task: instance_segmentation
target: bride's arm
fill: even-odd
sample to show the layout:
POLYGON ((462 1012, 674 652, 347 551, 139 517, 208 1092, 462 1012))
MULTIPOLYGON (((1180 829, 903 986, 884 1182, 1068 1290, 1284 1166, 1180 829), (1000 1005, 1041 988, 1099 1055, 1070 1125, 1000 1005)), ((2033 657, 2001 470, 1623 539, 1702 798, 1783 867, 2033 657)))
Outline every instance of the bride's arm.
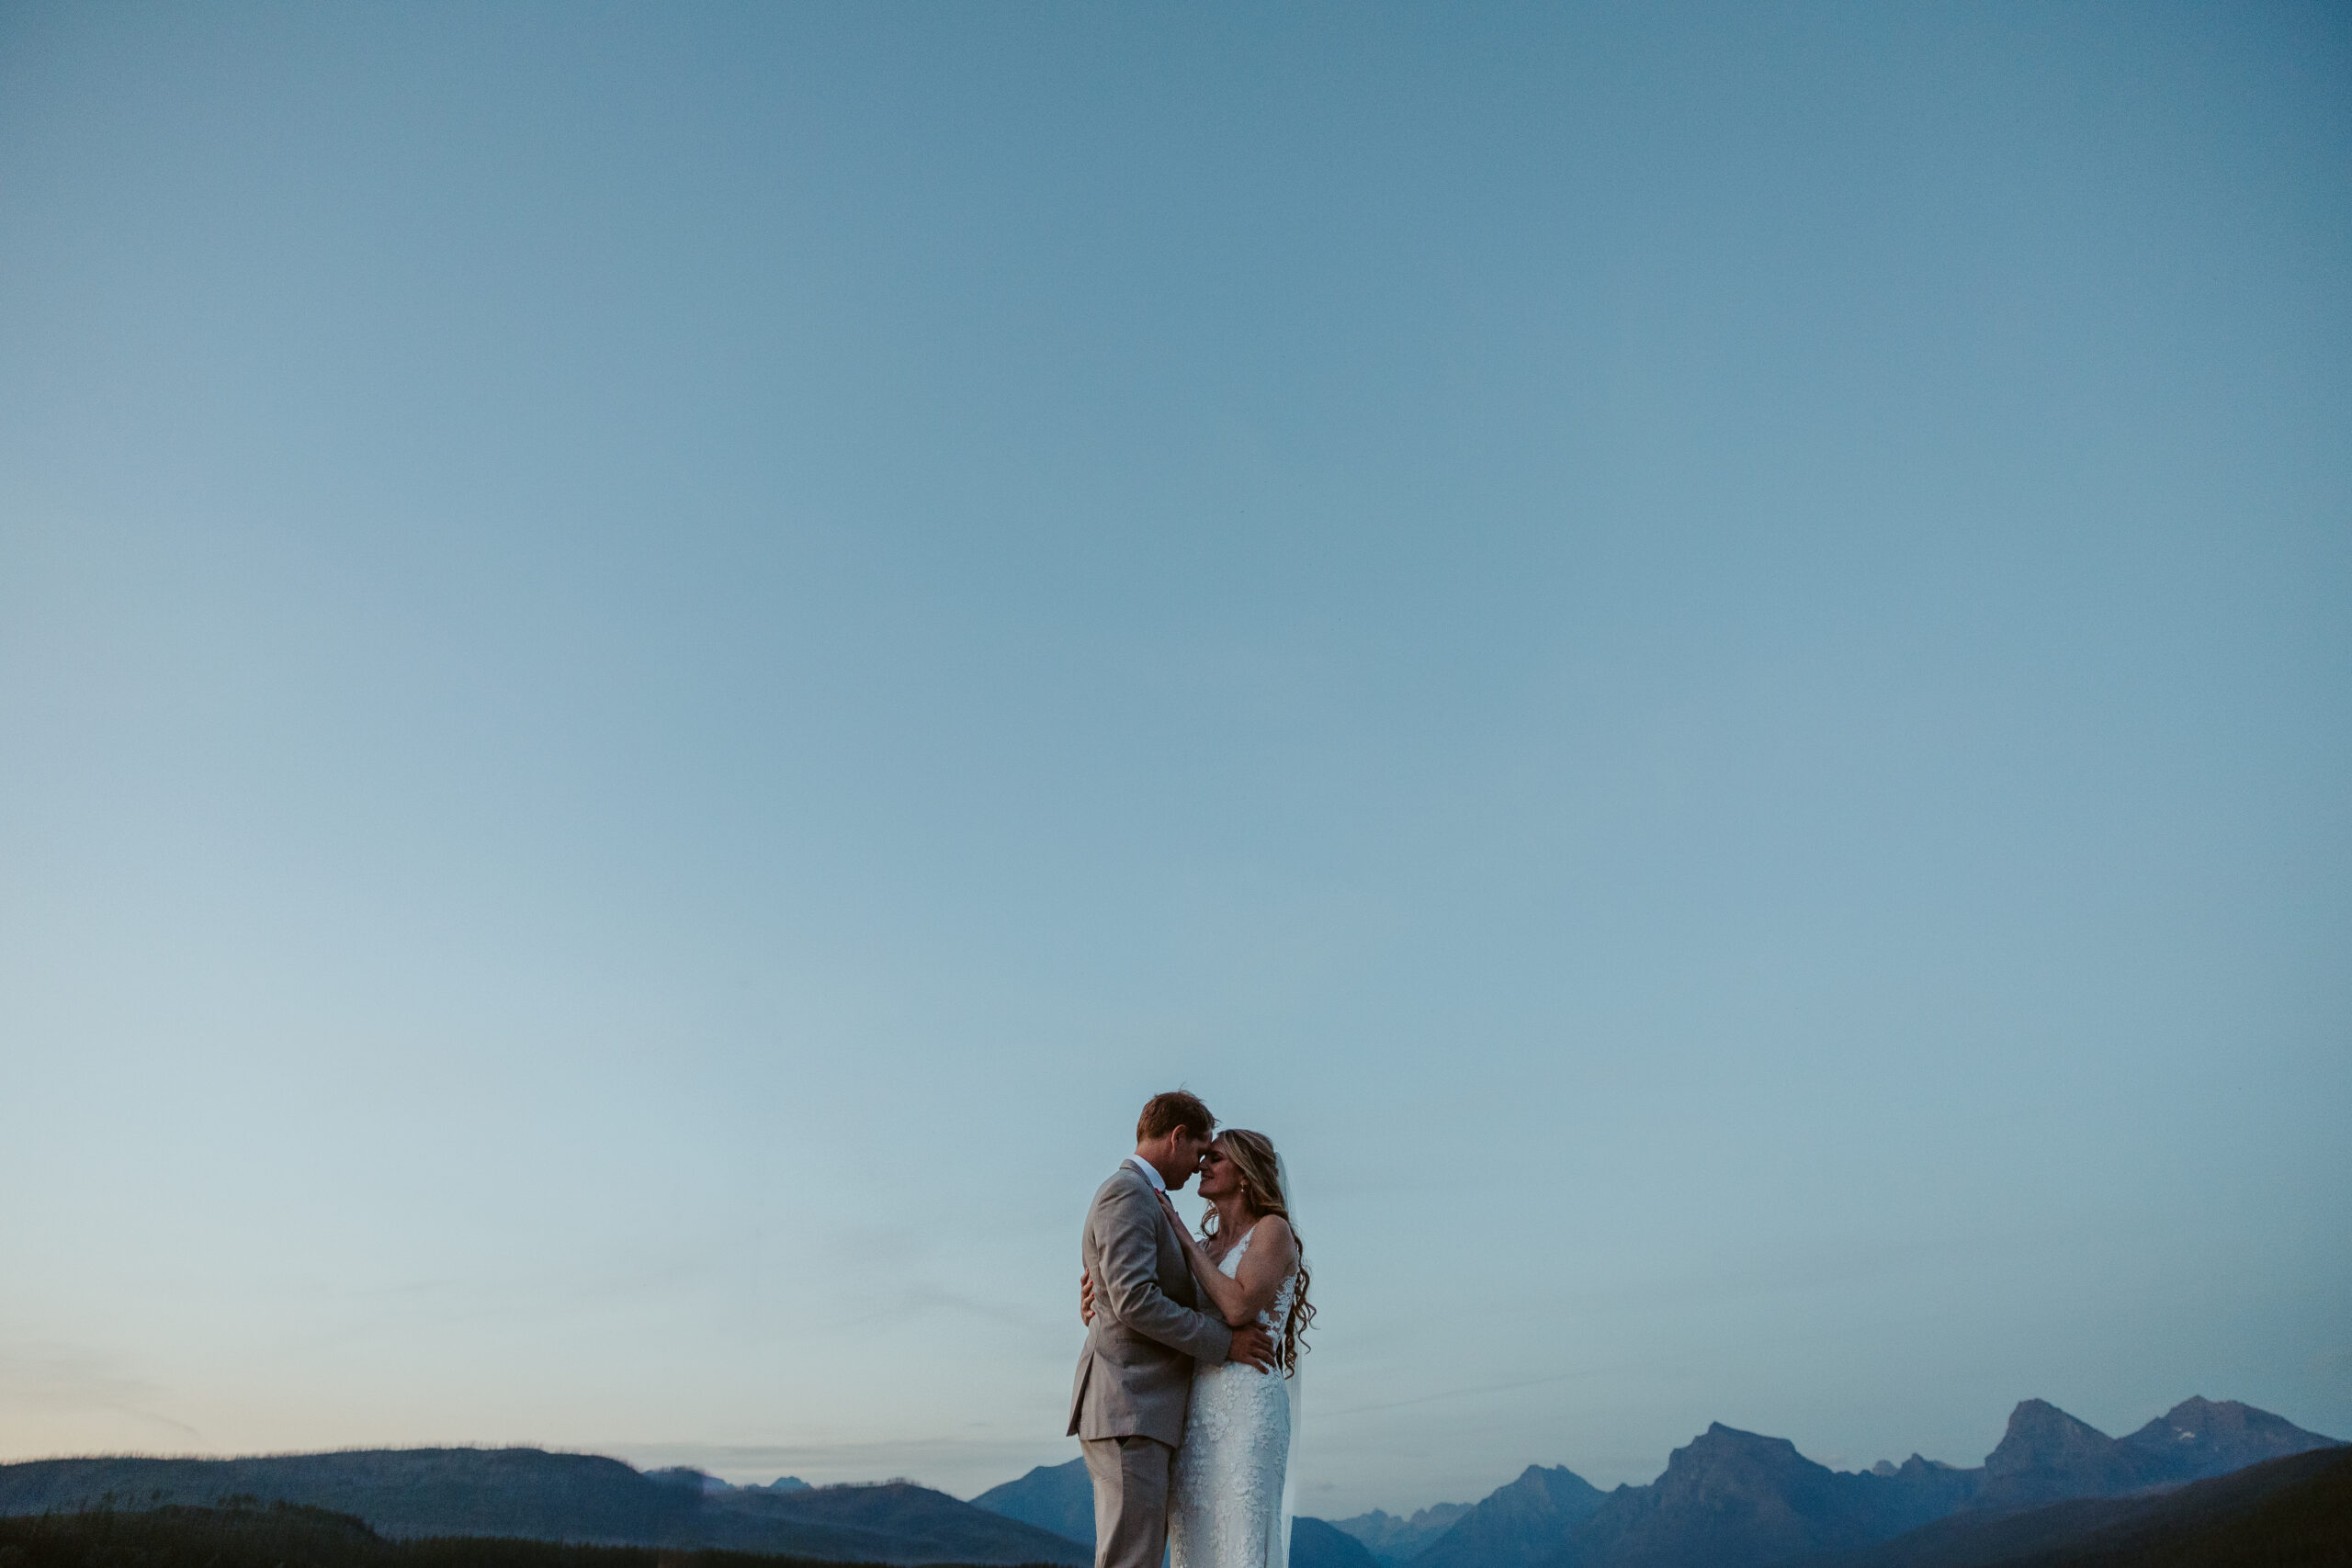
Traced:
POLYGON ((1176 1230, 1196 1282, 1228 1325, 1237 1328, 1256 1322, 1259 1314, 1270 1307, 1295 1262, 1295 1246, 1288 1223, 1280 1216, 1269 1216, 1260 1221, 1256 1234, 1234 1277, 1225 1274, 1179 1220, 1176 1230))
MULTIPOLYGON (((1238 1305, 1244 1322, 1255 1322, 1258 1314, 1271 1308, 1283 1283, 1297 1265, 1297 1247, 1288 1220, 1276 1214, 1261 1219, 1233 1279, 1227 1282, 1237 1287, 1238 1305)), ((1221 1301, 1219 1304, 1232 1321, 1232 1309, 1221 1301)))
POLYGON ((1255 1313, 1242 1309, 1243 1292, 1238 1279, 1225 1275, 1185 1225, 1164 1193, 1159 1200, 1174 1224, 1175 1230, 1195 1283, 1208 1298, 1219 1315, 1231 1326, 1238 1327, 1254 1321, 1255 1313))

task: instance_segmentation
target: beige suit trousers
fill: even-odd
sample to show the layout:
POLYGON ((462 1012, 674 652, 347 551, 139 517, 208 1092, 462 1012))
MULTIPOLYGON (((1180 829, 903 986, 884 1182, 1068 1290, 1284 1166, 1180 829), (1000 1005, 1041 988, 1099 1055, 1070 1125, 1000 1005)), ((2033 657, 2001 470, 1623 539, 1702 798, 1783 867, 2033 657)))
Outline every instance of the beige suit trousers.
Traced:
POLYGON ((1127 1436, 1081 1439, 1081 1449, 1093 1487, 1097 1568, 1161 1568, 1168 1530, 1168 1502, 1175 1449, 1152 1438, 1127 1436))

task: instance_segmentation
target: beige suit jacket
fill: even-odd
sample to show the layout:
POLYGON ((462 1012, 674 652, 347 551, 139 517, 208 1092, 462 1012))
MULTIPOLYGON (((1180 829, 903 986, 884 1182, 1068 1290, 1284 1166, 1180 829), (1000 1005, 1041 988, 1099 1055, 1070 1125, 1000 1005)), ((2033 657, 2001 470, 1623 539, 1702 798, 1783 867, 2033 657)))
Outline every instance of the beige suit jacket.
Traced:
POLYGON ((1182 1445, 1195 1362, 1219 1363, 1227 1359, 1233 1333, 1218 1317, 1198 1311, 1201 1303, 1171 1222, 1162 1209, 1148 1177, 1125 1161, 1099 1189, 1088 1211, 1081 1240, 1082 1259, 1095 1287, 1095 1314, 1075 1374, 1069 1432, 1084 1439, 1143 1435, 1176 1448, 1182 1445))

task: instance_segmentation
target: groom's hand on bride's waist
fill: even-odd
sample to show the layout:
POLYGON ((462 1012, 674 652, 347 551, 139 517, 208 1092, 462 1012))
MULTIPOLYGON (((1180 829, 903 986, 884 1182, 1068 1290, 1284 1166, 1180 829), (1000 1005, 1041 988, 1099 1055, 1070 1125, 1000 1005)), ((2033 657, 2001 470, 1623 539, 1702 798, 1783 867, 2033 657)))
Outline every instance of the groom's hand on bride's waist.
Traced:
POLYGON ((1234 1330, 1227 1358, 1228 1361, 1250 1365, 1261 1372, 1270 1372, 1273 1365, 1273 1348, 1270 1335, 1261 1325, 1250 1324, 1234 1330))

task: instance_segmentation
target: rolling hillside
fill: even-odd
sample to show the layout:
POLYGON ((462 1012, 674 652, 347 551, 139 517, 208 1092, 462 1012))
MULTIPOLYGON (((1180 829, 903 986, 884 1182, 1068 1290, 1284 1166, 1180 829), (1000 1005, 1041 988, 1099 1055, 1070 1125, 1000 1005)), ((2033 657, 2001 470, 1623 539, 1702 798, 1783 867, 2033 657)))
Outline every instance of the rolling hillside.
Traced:
POLYGON ((111 1495, 119 1503, 208 1504, 226 1495, 302 1505, 354 1516, 389 1537, 459 1536, 519 1538, 600 1544, 712 1548, 872 1562, 1054 1563, 1077 1568, 1091 1561, 1091 1551, 1067 1539, 913 1484, 705 1491, 695 1474, 648 1476, 614 1459, 521 1449, 360 1451, 230 1460, 76 1459, 0 1465, 0 1516, 74 1509, 111 1495))

